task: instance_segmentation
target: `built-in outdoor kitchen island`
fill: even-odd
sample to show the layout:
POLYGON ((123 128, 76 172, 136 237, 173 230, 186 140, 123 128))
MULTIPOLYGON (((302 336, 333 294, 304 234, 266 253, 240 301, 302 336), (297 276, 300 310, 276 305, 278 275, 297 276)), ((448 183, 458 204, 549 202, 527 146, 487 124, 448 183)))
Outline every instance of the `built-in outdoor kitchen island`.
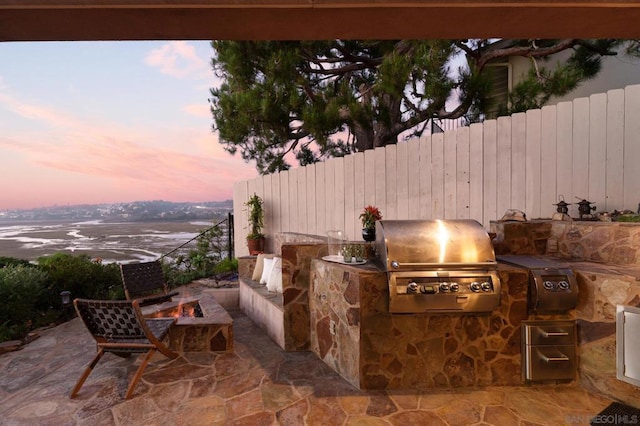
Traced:
MULTIPOLYGON (((532 221, 528 222, 495 222, 490 230, 496 234, 493 245, 498 256, 495 271, 500 299, 498 307, 485 312, 454 312, 433 310, 422 312, 390 312, 391 273, 378 262, 369 262, 364 265, 349 265, 317 259, 311 262, 309 298, 311 350, 349 382, 362 389, 412 389, 465 387, 495 385, 521 385, 527 382, 523 370, 523 352, 527 347, 523 339, 523 322, 557 320, 574 326, 560 332, 551 330, 549 336, 572 335, 578 350, 567 366, 578 371, 557 380, 543 380, 542 384, 568 383, 579 385, 617 400, 638 406, 640 402, 639 388, 616 378, 616 305, 640 306, 640 224, 589 222, 532 221), (572 306, 565 310, 537 311, 531 309, 530 290, 530 270, 520 265, 500 261, 500 255, 519 255, 554 262, 573 271, 578 292, 572 306)), ((426 298, 438 286, 417 279, 417 288, 408 283, 398 293, 423 292, 426 298)), ((549 363, 568 362, 566 355, 539 355, 549 363)), ((554 285, 558 289, 564 286, 564 278, 558 278, 554 285)), ((460 294, 453 299, 466 304, 466 295, 460 294)), ((440 283, 454 283, 459 279, 439 279, 440 283)), ((446 290, 441 296, 452 296, 450 285, 446 290)))

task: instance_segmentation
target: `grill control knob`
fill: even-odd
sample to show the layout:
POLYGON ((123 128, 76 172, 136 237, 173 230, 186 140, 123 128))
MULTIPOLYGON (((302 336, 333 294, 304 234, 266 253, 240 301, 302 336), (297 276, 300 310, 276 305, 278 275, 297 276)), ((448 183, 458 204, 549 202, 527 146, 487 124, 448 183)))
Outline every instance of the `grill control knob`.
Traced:
POLYGON ((478 282, 472 282, 470 285, 470 287, 471 291, 476 292, 480 292, 482 288, 480 283, 478 282))
POLYGON ((439 285, 439 288, 440 292, 445 293, 449 292, 450 290, 450 284, 445 282, 439 285))
POLYGON ((559 281, 558 284, 559 288, 563 290, 568 290, 570 288, 570 284, 566 281, 562 280, 563 281, 559 281))
POLYGON ((455 282, 451 282, 453 283, 450 283, 450 291, 453 292, 458 292, 459 290, 459 284, 455 282))
POLYGON ((483 282, 481 285, 481 287, 484 292, 488 292, 492 291, 492 287, 491 283, 487 282, 483 282))
POLYGON ((391 266, 395 269, 399 268, 399 262, 394 260, 395 261, 391 261, 391 266))
POLYGON ((419 288, 418 284, 414 282, 410 282, 407 286, 407 293, 411 294, 418 293, 419 289, 419 288))
POLYGON ((553 282, 551 281, 544 281, 543 283, 543 287, 547 290, 553 290, 555 286, 553 282))

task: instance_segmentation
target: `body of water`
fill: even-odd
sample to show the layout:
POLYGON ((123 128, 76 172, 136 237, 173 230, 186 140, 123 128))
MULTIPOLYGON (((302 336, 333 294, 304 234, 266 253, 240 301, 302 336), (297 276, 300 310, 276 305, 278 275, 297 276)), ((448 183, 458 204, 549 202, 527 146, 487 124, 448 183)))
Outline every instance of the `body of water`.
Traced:
MULTIPOLYGON (((93 258, 99 258, 106 263, 118 262, 122 263, 154 260, 184 244, 195 237, 201 232, 214 225, 214 222, 198 221, 136 222, 108 223, 100 221, 75 222, 0 222, 0 256, 13 257, 33 261, 40 257, 60 252, 75 254, 86 254, 93 258)), ((187 246, 195 249, 195 241, 187 246)))

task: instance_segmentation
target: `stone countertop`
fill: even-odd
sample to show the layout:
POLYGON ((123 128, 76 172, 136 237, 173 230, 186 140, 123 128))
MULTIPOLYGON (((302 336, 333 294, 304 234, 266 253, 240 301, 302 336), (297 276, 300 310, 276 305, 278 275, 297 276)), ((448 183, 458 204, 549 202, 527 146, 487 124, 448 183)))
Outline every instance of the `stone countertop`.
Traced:
POLYGON ((364 264, 350 264, 330 261, 319 258, 313 260, 323 262, 337 266, 343 267, 349 270, 360 272, 371 273, 384 273, 385 271, 379 268, 378 265, 371 260, 369 260, 364 264))
MULTIPOLYGON (((636 265, 614 265, 598 263, 594 262, 562 258, 546 255, 529 255, 521 257, 526 257, 536 259, 542 262, 553 262, 558 264, 558 267, 571 269, 575 272, 587 273, 606 274, 631 276, 640 282, 640 266, 636 265)), ((506 263, 498 259, 499 268, 519 267, 510 263, 506 263)), ((514 254, 513 258, 519 257, 514 254)))
MULTIPOLYGON (((573 270, 574 272, 604 274, 621 275, 633 277, 640 282, 640 266, 636 265, 611 265, 587 261, 574 260, 546 255, 528 255, 523 257, 538 259, 542 262, 550 262, 557 263, 559 268, 567 268, 573 270)), ((370 273, 385 273, 385 271, 377 265, 374 261, 370 260, 365 264, 359 265, 351 265, 342 263, 332 262, 320 259, 315 260, 334 264, 355 271, 370 273)), ((498 259, 498 270, 504 270, 523 269, 523 267, 504 262, 498 259)))

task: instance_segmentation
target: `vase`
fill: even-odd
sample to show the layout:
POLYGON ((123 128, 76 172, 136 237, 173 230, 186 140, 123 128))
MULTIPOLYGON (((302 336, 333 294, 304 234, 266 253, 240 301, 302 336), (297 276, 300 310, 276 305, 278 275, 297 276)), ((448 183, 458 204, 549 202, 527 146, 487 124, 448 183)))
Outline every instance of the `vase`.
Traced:
POLYGON ((376 237, 375 230, 375 228, 363 228, 362 231, 362 236, 364 241, 370 242, 375 241, 376 237))
POLYGON ((266 238, 261 238, 259 239, 247 239, 247 245, 249 250, 249 254, 251 255, 255 255, 259 254, 264 253, 265 239, 266 238))

